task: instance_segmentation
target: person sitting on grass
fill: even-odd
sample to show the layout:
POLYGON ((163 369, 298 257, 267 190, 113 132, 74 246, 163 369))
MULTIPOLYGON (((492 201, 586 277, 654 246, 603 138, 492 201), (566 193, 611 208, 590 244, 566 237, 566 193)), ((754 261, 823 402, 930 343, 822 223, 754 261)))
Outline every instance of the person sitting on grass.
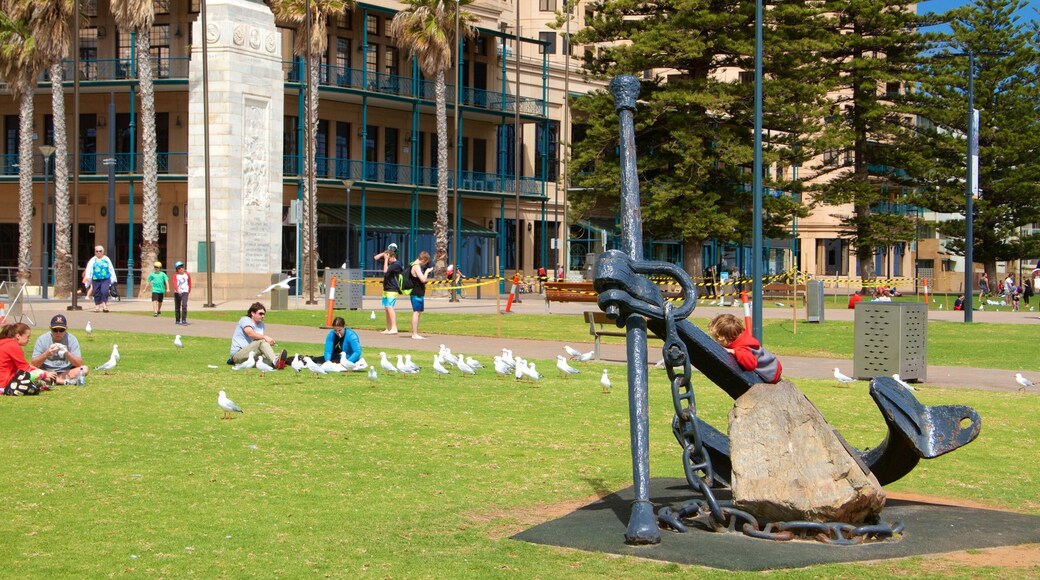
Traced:
POLYGON ((362 355, 362 348, 357 333, 345 327, 345 319, 337 316, 332 322, 332 330, 327 334, 323 356, 312 357, 313 361, 318 364, 328 361, 340 363, 342 353, 346 353, 346 360, 356 364, 362 355))
POLYGON ((250 352, 267 358, 273 368, 278 371, 286 366, 287 351, 283 348, 279 356, 275 354, 272 348, 278 342, 272 337, 265 334, 264 318, 267 310, 261 302, 255 302, 249 308, 246 315, 239 320, 232 337, 229 364, 239 364, 247 360, 250 352))
POLYGON ((743 323, 732 314, 722 314, 717 316, 709 323, 708 328, 709 335, 735 357, 738 364, 743 370, 753 371, 765 382, 774 384, 780 381, 782 369, 780 361, 774 354, 763 348, 760 344, 744 327, 743 323))
POLYGON ((36 340, 30 361, 32 365, 56 375, 55 384, 72 384, 85 385, 84 378, 89 371, 83 360, 79 343, 75 336, 67 331, 67 318, 61 314, 57 314, 50 320, 50 332, 42 334, 36 340))
POLYGON ((0 330, 0 386, 3 390, 3 394, 12 396, 23 395, 36 395, 41 390, 50 390, 46 383, 54 380, 55 375, 42 370, 32 365, 26 360, 23 349, 28 343, 31 335, 31 329, 27 324, 19 322, 5 325, 0 330))
POLYGON ((965 295, 961 294, 955 301, 953 308, 954 311, 963 311, 964 307, 965 295))

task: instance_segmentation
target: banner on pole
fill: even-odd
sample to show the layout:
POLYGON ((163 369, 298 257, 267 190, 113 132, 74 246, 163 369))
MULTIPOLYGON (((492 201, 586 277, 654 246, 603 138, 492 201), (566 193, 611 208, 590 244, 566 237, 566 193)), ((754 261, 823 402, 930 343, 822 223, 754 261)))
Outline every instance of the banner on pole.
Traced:
POLYGON ((969 146, 970 150, 970 161, 972 170, 971 177, 970 189, 974 198, 979 198, 979 109, 973 109, 971 121, 972 123, 972 141, 969 146))

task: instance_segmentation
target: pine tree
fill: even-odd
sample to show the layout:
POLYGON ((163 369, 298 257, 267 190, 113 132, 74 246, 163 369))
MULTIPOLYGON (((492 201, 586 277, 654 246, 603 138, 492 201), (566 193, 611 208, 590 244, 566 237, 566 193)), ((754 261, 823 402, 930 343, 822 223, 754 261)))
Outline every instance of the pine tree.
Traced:
MULTIPOLYGON (((631 0, 607 0, 598 4, 587 27, 575 36, 575 43, 586 45, 586 74, 605 79, 619 74, 645 71, 636 116, 636 139, 645 235, 660 238, 678 238, 685 243, 684 265, 691 273, 700 274, 702 243, 710 238, 739 242, 750 238, 754 85, 737 73, 754 70, 754 3, 723 0, 664 0, 650 4, 631 0)), ((798 196, 802 184, 795 170, 817 152, 815 120, 819 119, 826 95, 817 84, 822 72, 817 54, 823 47, 815 40, 813 23, 821 14, 803 2, 775 2, 766 10, 764 70, 764 165, 782 168, 767 175, 763 185, 784 195, 764 195, 764 229, 767 236, 783 236, 794 216, 808 215, 798 196)), ((583 125, 581 139, 575 139, 570 177, 575 189, 568 198, 578 215, 617 210, 619 203, 618 122, 611 97, 600 90, 574 102, 576 123, 583 125)))
POLYGON ((845 237, 850 238, 864 279, 874 278, 873 257, 876 250, 914 239, 916 231, 916 211, 908 204, 912 200, 899 186, 909 178, 904 162, 905 145, 913 128, 913 117, 907 113, 919 72, 915 66, 924 40, 917 31, 918 21, 914 3, 903 0, 834 0, 825 3, 826 24, 821 33, 828 47, 820 55, 829 70, 822 78, 832 98, 831 109, 823 119, 821 137, 826 149, 824 155, 807 168, 815 182, 812 190, 814 201, 831 206, 851 205, 852 214, 839 215, 845 237))
MULTIPOLYGON (((952 31, 947 35, 932 35, 930 57, 922 67, 927 74, 920 90, 919 116, 929 121, 911 150, 921 152, 908 163, 917 168, 925 204, 937 210, 965 216, 966 201, 966 158, 968 53, 975 53, 974 108, 979 110, 979 197, 974 202, 974 258, 997 281, 996 262, 1040 255, 1040 235, 1022 235, 1021 227, 1040 222, 1040 122, 1037 105, 1040 99, 1035 73, 1040 67, 1040 35, 1035 22, 1026 25, 1016 17, 1028 4, 1023 0, 980 0, 946 15, 952 31)), ((951 238, 946 248, 963 255, 966 223, 963 218, 939 222, 938 232, 951 238)))

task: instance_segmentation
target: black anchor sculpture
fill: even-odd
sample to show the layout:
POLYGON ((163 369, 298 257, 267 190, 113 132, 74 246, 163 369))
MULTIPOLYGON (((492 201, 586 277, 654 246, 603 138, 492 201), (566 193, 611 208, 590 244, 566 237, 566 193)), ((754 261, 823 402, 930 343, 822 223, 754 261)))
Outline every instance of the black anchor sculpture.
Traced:
MULTIPOLYGON (((666 339, 670 323, 689 354, 689 362, 735 400, 760 381, 755 373, 742 370, 731 355, 695 325, 686 319, 696 307, 697 289, 687 272, 667 262, 643 261, 640 199, 635 152, 634 112, 640 84, 636 77, 623 74, 609 83, 620 121, 622 251, 611 250, 597 257, 594 273, 599 307, 621 328, 626 328, 629 406, 635 498, 625 537, 629 544, 657 544, 661 534, 649 495, 649 450, 647 329, 666 339), (672 310, 658 288, 647 276, 666 276, 675 280, 683 290, 684 301, 672 310)), ((877 447, 857 452, 860 460, 884 486, 907 475, 922 458, 934 458, 972 442, 980 432, 981 420, 975 409, 964 406, 925 406, 889 376, 872 379, 869 392, 885 418, 889 433, 877 447)), ((729 440, 723 433, 694 417, 705 453, 710 457, 715 484, 728 484, 730 477, 729 440)))

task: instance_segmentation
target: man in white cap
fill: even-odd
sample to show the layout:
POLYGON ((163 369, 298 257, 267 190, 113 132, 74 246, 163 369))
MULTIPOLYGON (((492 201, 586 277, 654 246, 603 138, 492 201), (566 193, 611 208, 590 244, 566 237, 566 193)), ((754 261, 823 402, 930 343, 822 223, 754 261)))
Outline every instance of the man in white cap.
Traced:
POLYGON ((39 336, 34 346, 32 359, 29 361, 31 365, 56 376, 56 384, 84 384, 84 378, 89 370, 84 364, 78 341, 72 334, 67 332, 67 318, 61 314, 57 314, 50 320, 50 332, 39 336))
POLYGON ((396 243, 390 243, 385 251, 373 256, 375 261, 383 260, 383 288, 382 303, 386 316, 386 329, 380 333, 387 334, 397 334, 396 315, 395 307, 397 298, 400 293, 400 286, 397 278, 405 272, 401 263, 397 260, 396 255, 398 247, 396 243))

